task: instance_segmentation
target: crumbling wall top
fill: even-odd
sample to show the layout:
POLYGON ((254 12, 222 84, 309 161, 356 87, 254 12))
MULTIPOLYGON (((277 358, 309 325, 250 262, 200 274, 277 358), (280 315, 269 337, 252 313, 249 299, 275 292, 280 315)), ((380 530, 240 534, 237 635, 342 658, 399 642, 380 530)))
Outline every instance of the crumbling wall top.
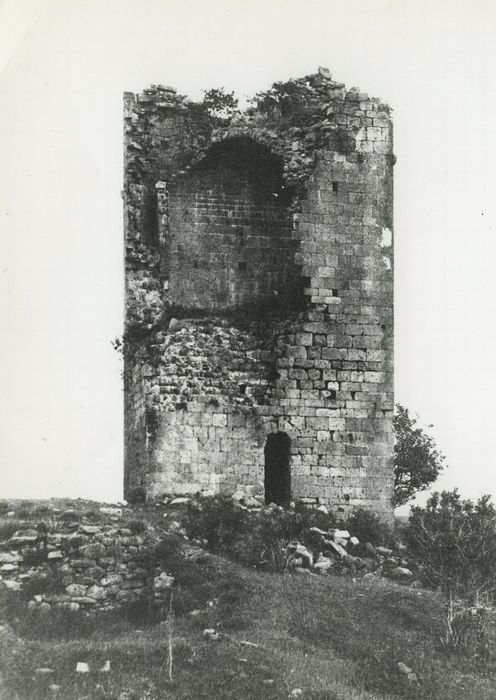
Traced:
POLYGON ((391 144, 387 132, 391 127, 389 106, 354 87, 347 90, 343 84, 334 80, 328 69, 320 67, 317 73, 283 82, 276 82, 266 91, 256 93, 245 110, 234 110, 226 117, 213 116, 205 102, 194 102, 170 86, 154 85, 138 94, 125 93, 125 114, 127 141, 126 172, 143 171, 143 161, 148 158, 151 150, 163 148, 168 152, 167 163, 161 162, 162 170, 168 169, 167 178, 182 173, 200 161, 213 143, 236 137, 248 137, 267 147, 283 161, 285 179, 288 186, 303 187, 313 169, 315 151, 327 148, 346 154, 369 152, 371 139, 383 143, 374 151, 383 156, 391 144), (173 145, 161 125, 172 119, 177 119, 178 142, 173 145))

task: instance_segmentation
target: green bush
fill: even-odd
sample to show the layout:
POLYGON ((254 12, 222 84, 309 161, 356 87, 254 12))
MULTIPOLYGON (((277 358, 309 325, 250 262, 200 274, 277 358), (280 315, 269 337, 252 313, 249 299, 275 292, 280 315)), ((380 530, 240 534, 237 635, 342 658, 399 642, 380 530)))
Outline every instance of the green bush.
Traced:
POLYGON ((3 626, 4 623, 10 623, 24 615, 25 615, 26 605, 25 599, 17 592, 6 589, 2 585, 0 588, 0 622, 3 626))
POLYGON ((286 570, 290 557, 287 550, 289 543, 296 538, 300 531, 295 514, 278 508, 267 508, 257 514, 253 514, 250 530, 245 537, 239 539, 231 549, 230 554, 243 564, 251 566, 261 566, 270 570, 282 572, 286 570))
POLYGON ((43 549, 29 548, 24 551, 23 558, 24 563, 29 567, 33 567, 42 565, 47 559, 47 550, 43 549))
POLYGON ((214 551, 218 551, 228 548, 236 542, 242 534, 248 533, 250 528, 251 514, 247 511, 241 508, 228 496, 213 496, 188 503, 186 523, 186 531, 189 537, 200 540, 206 540, 208 547, 214 551))
POLYGON ((272 571, 286 571, 292 555, 287 546, 296 541, 305 546, 316 556, 322 552, 322 535, 313 528, 326 532, 334 528, 346 529, 360 540, 361 544, 369 543, 376 545, 395 547, 396 541, 394 529, 373 513, 364 509, 357 509, 348 520, 338 520, 335 515, 299 505, 294 511, 272 506, 263 508, 258 512, 245 510, 227 496, 214 496, 189 503, 186 526, 187 536, 206 542, 207 547, 214 552, 221 553, 249 567, 259 566, 272 571))
POLYGON ((446 644, 453 646, 465 645, 469 637, 476 640, 479 648, 484 645, 485 605, 494 603, 496 599, 496 510, 488 495, 482 497, 475 503, 469 500, 462 500, 456 489, 450 492, 434 493, 427 502, 425 508, 414 507, 405 531, 406 541, 410 552, 421 564, 421 576, 425 584, 439 588, 446 598, 446 644))
POLYGON ((142 520, 133 520, 129 522, 128 527, 133 535, 137 535, 142 534, 145 532, 146 528, 146 522, 142 520))
POLYGON ((300 531, 302 532, 311 528, 312 527, 318 527, 318 528, 326 531, 339 525, 338 520, 332 512, 330 514, 304 505, 299 502, 295 510, 296 522, 300 531))
POLYGON ((62 575, 59 569, 51 569, 47 567, 38 571, 22 584, 21 596, 26 600, 32 599, 35 595, 39 595, 43 594, 48 595, 61 593, 64 589, 62 582, 62 575))
POLYGON ((394 495, 394 505, 399 506, 405 504, 414 497, 417 492, 427 489, 437 478, 444 467, 444 456, 439 451, 433 438, 419 426, 417 419, 410 416, 409 411, 400 404, 396 404, 393 424, 395 436, 394 455, 395 470, 394 495))
POLYGON ((425 508, 414 507, 405 531, 406 540, 409 550, 422 564, 424 582, 431 586, 439 586, 446 595, 460 598, 474 604, 481 600, 494 600, 496 592, 496 510, 489 496, 483 496, 475 503, 469 500, 462 500, 456 489, 450 492, 434 493, 428 500, 425 508))
POLYGON ((206 541, 208 548, 215 552, 220 552, 247 566, 261 566, 273 571, 285 571, 291 557, 287 550, 289 544, 296 540, 307 546, 316 554, 319 550, 321 539, 311 532, 309 528, 316 527, 326 531, 337 524, 333 516, 313 509, 301 508, 295 511, 288 511, 278 507, 267 507, 258 512, 248 511, 242 508, 227 496, 216 496, 189 503, 188 508, 186 530, 189 537, 206 541))
POLYGON ((17 519, 22 519, 20 520, 29 519, 31 515, 31 506, 22 505, 18 507, 17 507, 15 511, 15 515, 17 519))
POLYGON ((30 513, 31 517, 40 517, 49 516, 52 514, 52 510, 49 506, 45 504, 41 504, 33 507, 30 513))
POLYGON ((284 568, 284 549, 297 532, 295 514, 278 508, 264 509, 258 513, 245 510, 236 503, 228 496, 215 496, 189 503, 188 508, 186 531, 189 536, 206 542, 209 549, 215 552, 220 552, 248 566, 265 565, 274 570, 284 568))
POLYGON ((14 535, 14 533, 18 530, 20 525, 19 521, 13 521, 9 519, 0 519, 0 541, 3 541, 7 540, 14 535))
POLYGON ((181 538, 176 535, 165 535, 156 546, 153 555, 154 560, 156 563, 165 565, 169 559, 178 555, 181 549, 181 538))
POLYGON ((215 122, 218 120, 229 120, 238 110, 238 99, 234 97, 234 92, 226 92, 224 87, 207 90, 204 90, 204 98, 203 102, 210 116, 214 118, 215 122))
POLYGON ((343 524, 345 528, 349 531, 351 535, 357 537, 361 544, 369 543, 375 546, 389 546, 393 547, 395 544, 395 534, 393 528, 379 518, 377 514, 362 508, 358 508, 354 512, 343 524))

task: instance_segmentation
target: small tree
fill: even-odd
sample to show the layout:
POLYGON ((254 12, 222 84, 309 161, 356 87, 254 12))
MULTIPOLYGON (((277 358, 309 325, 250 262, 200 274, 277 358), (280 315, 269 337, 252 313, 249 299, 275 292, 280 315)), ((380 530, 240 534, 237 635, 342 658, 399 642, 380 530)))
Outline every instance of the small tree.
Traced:
POLYGON ((438 451, 434 439, 419 426, 416 419, 411 417, 407 409, 399 404, 396 404, 396 411, 393 421, 395 436, 394 458, 395 464, 394 506, 400 506, 411 500, 417 492, 427 489, 429 485, 435 481, 444 467, 444 456, 438 451))
POLYGON ((475 503, 469 500, 462 500, 456 489, 451 492, 434 493, 428 500, 425 508, 413 507, 405 535, 410 552, 422 565, 422 578, 427 585, 439 587, 446 599, 446 630, 445 643, 454 646, 466 644, 471 634, 475 637, 479 652, 484 652, 487 646, 484 630, 485 622, 485 604, 494 602, 496 590, 496 510, 487 495, 482 497, 475 503))
POLYGON ((221 88, 214 88, 204 91, 204 96, 203 103, 211 117, 214 119, 215 123, 220 120, 228 120, 234 116, 238 111, 238 99, 234 97, 234 92, 226 92, 222 86, 221 88))

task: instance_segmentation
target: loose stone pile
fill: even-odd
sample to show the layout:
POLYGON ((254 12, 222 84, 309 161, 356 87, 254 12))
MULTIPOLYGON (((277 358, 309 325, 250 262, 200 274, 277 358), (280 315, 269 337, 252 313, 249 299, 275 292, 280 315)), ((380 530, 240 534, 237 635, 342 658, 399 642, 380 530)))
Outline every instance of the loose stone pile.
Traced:
MULTIPOLYGON (((297 574, 357 574, 361 576, 383 576, 417 588, 422 586, 421 582, 415 579, 413 572, 418 570, 418 563, 405 559, 406 549, 404 545, 396 544, 394 548, 376 546, 366 541, 362 542, 347 530, 334 527, 326 530, 314 526, 301 534, 301 542, 295 539, 285 547, 285 557, 288 571, 297 574)), ((239 507, 256 514, 283 513, 283 509, 273 504, 265 507, 261 499, 240 489, 234 493, 232 497, 239 507)), ((328 510, 324 505, 318 509, 327 516, 328 510)))
POLYGON ((374 546, 370 543, 361 544, 356 536, 351 536, 348 530, 332 529, 325 531, 313 526, 308 532, 312 534, 315 544, 310 548, 296 542, 290 544, 287 551, 288 557, 288 566, 296 573, 316 573, 320 574, 331 573, 360 573, 366 575, 382 575, 404 582, 410 581, 413 577, 412 571, 407 567, 408 563, 399 553, 382 546, 374 546))

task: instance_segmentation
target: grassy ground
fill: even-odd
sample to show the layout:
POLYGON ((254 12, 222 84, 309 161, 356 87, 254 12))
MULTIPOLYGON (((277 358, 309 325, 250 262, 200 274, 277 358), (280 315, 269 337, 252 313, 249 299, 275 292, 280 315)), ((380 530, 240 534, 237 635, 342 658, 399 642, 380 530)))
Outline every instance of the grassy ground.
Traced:
MULTIPOLYGON (((171 551, 168 556, 168 570, 176 577, 177 588, 172 599, 175 617, 172 627, 164 621, 166 612, 136 607, 119 614, 87 618, 65 613, 48 619, 32 619, 10 599, 4 600, 4 627, 0 630, 1 698, 26 700, 42 698, 76 699, 157 700, 164 698, 191 699, 286 699, 294 689, 301 689, 301 698, 317 700, 382 700, 386 699, 493 700, 496 696, 496 665, 492 662, 478 662, 464 653, 448 653, 439 642, 442 631, 442 603, 435 593, 406 588, 376 577, 355 580, 349 577, 268 574, 245 569, 231 562, 199 551, 188 557, 171 551), (397 670, 400 661, 415 671, 418 681, 411 682, 397 670), (172 683, 169 679, 168 637, 171 629, 173 644, 172 683), (89 664, 89 674, 75 673, 77 662, 89 664), (210 627, 218 632, 217 640, 203 634, 210 627), (111 667, 109 672, 99 671, 108 659, 111 667), (50 674, 36 670, 45 668, 53 670, 50 674)), ((496 625, 491 621, 489 633, 495 647, 496 625)))

